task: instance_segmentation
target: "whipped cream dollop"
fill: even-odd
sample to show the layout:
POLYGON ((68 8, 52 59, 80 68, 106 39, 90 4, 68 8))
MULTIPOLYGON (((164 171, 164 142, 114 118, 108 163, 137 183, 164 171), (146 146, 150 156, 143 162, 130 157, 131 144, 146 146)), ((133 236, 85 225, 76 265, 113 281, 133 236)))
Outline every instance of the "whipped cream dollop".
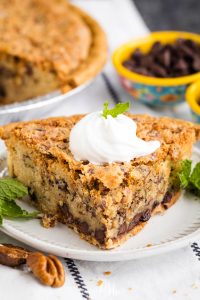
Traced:
POLYGON ((136 134, 137 125, 134 121, 125 115, 121 114, 114 118, 110 114, 106 118, 102 116, 102 112, 98 111, 87 115, 80 120, 72 129, 70 134, 69 147, 76 161, 80 161, 87 160, 93 164, 97 164, 117 162, 128 162, 135 158, 148 155, 157 150, 160 146, 160 141, 149 141, 147 142, 137 137, 136 134))

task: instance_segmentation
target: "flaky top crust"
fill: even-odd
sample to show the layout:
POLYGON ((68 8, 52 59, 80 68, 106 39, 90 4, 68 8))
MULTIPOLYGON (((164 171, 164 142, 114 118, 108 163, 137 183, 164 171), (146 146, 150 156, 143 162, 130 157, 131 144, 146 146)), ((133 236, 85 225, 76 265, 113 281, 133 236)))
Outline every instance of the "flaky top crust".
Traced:
POLYGON ((81 162, 75 161, 72 154, 69 149, 69 138, 70 132, 73 127, 84 115, 77 115, 68 117, 52 118, 27 122, 13 123, 0 128, 0 137, 4 140, 9 148, 9 141, 15 142, 20 142, 27 147, 41 154, 43 160, 54 159, 63 163, 67 163, 71 169, 77 170, 81 170, 84 175, 88 178, 92 176, 102 181, 106 187, 116 187, 122 182, 125 172, 129 172, 130 168, 135 165, 154 164, 159 161, 168 160, 176 162, 184 158, 184 152, 188 158, 188 153, 191 153, 193 143, 200 139, 200 125, 196 125, 192 123, 165 117, 157 118, 146 115, 140 115, 126 114, 137 123, 137 136, 147 141, 152 140, 159 140, 162 146, 152 154, 132 160, 130 163, 118 163, 106 164, 98 166, 88 162, 81 162))
POLYGON ((55 73, 61 81, 61 87, 68 89, 75 87, 98 73, 106 60, 107 50, 106 38, 98 23, 80 9, 70 4, 65 0, 25 0, 21 1, 17 0, 0 0, 0 52, 6 53, 15 57, 26 60, 43 68, 55 73))

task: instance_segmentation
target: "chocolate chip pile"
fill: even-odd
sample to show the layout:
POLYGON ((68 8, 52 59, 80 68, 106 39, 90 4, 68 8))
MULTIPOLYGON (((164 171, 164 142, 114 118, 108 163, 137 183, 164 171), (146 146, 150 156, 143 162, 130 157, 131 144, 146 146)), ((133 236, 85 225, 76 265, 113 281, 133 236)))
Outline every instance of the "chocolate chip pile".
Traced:
POLYGON ((159 41, 155 42, 150 50, 147 54, 142 53, 140 49, 138 48, 131 54, 130 58, 124 61, 123 65, 131 71, 147 76, 165 78, 170 78, 189 75, 193 74, 200 71, 200 45, 193 41, 189 39, 178 39, 172 44, 168 44, 162 45, 159 41))

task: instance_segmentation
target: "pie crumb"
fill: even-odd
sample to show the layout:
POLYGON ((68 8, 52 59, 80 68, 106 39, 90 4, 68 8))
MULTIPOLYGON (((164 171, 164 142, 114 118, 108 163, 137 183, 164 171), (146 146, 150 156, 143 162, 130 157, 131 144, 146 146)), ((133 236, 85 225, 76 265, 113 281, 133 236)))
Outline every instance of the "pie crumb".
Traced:
POLYGON ((154 246, 150 243, 145 246, 148 247, 154 246))
POLYGON ((112 273, 110 271, 106 271, 105 273, 104 271, 104 275, 108 276, 109 275, 112 273))
POLYGON ((97 286, 101 286, 103 283, 102 279, 101 281, 100 279, 97 283, 97 286))
POLYGON ((134 290, 133 289, 129 287, 128 290, 130 291, 134 290))
POLYGON ((173 291, 172 289, 172 294, 176 294, 177 291, 174 289, 173 291))

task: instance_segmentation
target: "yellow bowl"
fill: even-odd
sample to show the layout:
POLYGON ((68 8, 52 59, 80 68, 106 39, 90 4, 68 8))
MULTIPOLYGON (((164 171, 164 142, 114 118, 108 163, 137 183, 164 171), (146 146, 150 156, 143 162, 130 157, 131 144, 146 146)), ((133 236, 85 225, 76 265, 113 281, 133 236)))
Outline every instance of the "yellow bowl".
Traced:
POLYGON ((188 87, 188 88, 186 92, 186 99, 190 107, 192 114, 193 117, 196 122, 200 123, 200 81, 198 81, 193 83, 188 87))
POLYGON ((132 95, 134 99, 140 100, 145 103, 151 105, 173 105, 185 101, 185 92, 188 85, 197 80, 200 80, 200 72, 191 75, 173 78, 159 78, 146 76, 133 72, 129 70, 123 66, 123 62, 133 53, 135 49, 139 48, 143 53, 147 53, 151 48, 154 43, 158 41, 163 44, 174 43, 178 38, 188 39, 192 40, 200 44, 200 35, 192 33, 185 32, 168 31, 156 32, 152 33, 146 37, 132 41, 123 45, 117 49, 114 53, 112 58, 114 66, 119 76, 121 82, 124 88, 132 95))

